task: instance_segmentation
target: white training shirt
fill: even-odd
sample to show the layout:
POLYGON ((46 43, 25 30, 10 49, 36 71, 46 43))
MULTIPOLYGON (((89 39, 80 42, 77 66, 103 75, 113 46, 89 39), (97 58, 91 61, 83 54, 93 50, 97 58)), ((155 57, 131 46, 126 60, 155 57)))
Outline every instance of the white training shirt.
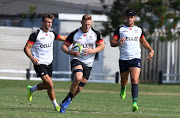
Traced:
POLYGON ((129 27, 125 25, 119 28, 114 32, 114 36, 113 37, 119 38, 119 40, 124 37, 126 37, 126 39, 124 43, 120 46, 119 45, 120 53, 120 59, 123 60, 131 60, 135 58, 136 58, 140 59, 141 57, 140 39, 144 37, 144 34, 142 28, 139 27, 134 25, 133 27, 129 27))
MULTIPOLYGON (((84 33, 82 32, 80 28, 77 29, 69 34, 69 35, 66 40, 67 43, 72 44, 78 43, 83 47, 82 50, 87 49, 85 48, 91 47, 89 48, 95 49, 96 47, 96 43, 99 43, 103 41, 103 39, 99 31, 97 31, 92 28, 90 28, 88 32, 84 33)), ((88 66, 88 67, 92 67, 94 61, 95 55, 96 54, 91 54, 86 56, 84 55, 83 54, 83 50, 82 53, 81 52, 80 56, 76 57, 75 56, 71 56, 71 60, 74 59, 76 59, 82 62, 88 66)))
POLYGON ((32 52, 33 57, 38 59, 40 64, 43 64, 48 65, 52 63, 53 59, 53 43, 54 39, 58 39, 60 36, 60 35, 51 30, 50 30, 47 32, 43 31, 41 28, 32 33, 29 37, 28 43, 32 44, 33 45, 32 48, 31 52, 32 52))

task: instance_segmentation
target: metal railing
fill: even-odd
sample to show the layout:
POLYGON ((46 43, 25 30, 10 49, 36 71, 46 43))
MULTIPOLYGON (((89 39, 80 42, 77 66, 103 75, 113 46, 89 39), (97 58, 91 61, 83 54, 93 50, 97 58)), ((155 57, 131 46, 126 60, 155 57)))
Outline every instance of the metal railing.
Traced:
MULTIPOLYGON (((39 80, 41 79, 38 79, 31 77, 31 74, 35 74, 37 73, 33 70, 28 69, 24 70, 0 70, 0 73, 4 73, 19 74, 25 74, 26 76, 26 78, 19 77, 20 78, 16 77, 0 77, 0 79, 12 79, 14 78, 16 80, 39 80)), ((94 81, 90 80, 90 81, 94 82, 98 82, 113 83, 119 83, 119 72, 114 73, 116 74, 107 74, 95 73, 91 73, 91 75, 89 76, 93 77, 91 76, 96 77, 111 77, 115 78, 115 81, 101 80, 92 80, 94 81)), ((65 78, 67 79, 61 78, 53 78, 53 80, 60 81, 64 80, 65 81, 69 81, 71 80, 72 82, 73 78, 72 73, 71 71, 53 71, 53 75, 69 75, 72 77, 70 78, 65 78)))
POLYGON ((175 79, 171 80, 166 78, 169 77, 180 77, 180 74, 171 74, 163 73, 161 70, 159 73, 159 83, 160 85, 164 83, 165 84, 180 84, 180 80, 176 79, 175 81, 175 79))

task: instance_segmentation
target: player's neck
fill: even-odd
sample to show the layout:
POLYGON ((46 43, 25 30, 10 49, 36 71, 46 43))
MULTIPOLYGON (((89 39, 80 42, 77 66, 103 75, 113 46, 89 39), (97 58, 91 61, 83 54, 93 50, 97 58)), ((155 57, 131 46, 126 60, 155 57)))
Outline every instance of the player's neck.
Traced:
POLYGON ((48 32, 50 30, 44 27, 40 28, 45 32, 48 32))
POLYGON ((126 23, 126 26, 131 27, 135 26, 134 25, 134 23, 129 25, 129 24, 126 23))
POLYGON ((87 33, 89 30, 90 29, 87 30, 82 27, 80 28, 83 33, 87 33))

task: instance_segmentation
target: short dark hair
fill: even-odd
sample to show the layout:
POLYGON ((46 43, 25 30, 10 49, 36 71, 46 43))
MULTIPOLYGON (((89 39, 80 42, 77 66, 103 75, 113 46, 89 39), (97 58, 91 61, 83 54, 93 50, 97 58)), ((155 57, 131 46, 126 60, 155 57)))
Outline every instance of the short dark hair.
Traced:
POLYGON ((82 21, 85 20, 91 20, 91 15, 87 14, 85 14, 84 16, 83 14, 82 21))
POLYGON ((53 20, 54 19, 54 15, 47 13, 49 14, 44 14, 42 17, 42 22, 45 22, 45 19, 48 18, 53 20))
POLYGON ((135 16, 136 14, 134 9, 127 9, 126 12, 126 16, 135 16))

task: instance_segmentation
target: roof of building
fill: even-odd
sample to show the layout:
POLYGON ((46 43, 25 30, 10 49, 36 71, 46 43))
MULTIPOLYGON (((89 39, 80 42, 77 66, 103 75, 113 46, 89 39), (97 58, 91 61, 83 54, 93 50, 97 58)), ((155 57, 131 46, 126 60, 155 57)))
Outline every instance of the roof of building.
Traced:
MULTIPOLYGON (((50 13, 56 14, 61 13, 70 13, 77 14, 82 13, 80 14, 89 13, 102 13, 103 9, 102 5, 100 1, 101 0, 74 0, 76 1, 68 0, 1 0, 0 3, 0 15, 14 15, 18 14, 29 13, 30 9, 30 6, 32 6, 36 8, 35 11, 37 14, 50 13)), ((105 0, 106 4, 111 5, 113 5, 112 4, 114 0, 105 0)))

